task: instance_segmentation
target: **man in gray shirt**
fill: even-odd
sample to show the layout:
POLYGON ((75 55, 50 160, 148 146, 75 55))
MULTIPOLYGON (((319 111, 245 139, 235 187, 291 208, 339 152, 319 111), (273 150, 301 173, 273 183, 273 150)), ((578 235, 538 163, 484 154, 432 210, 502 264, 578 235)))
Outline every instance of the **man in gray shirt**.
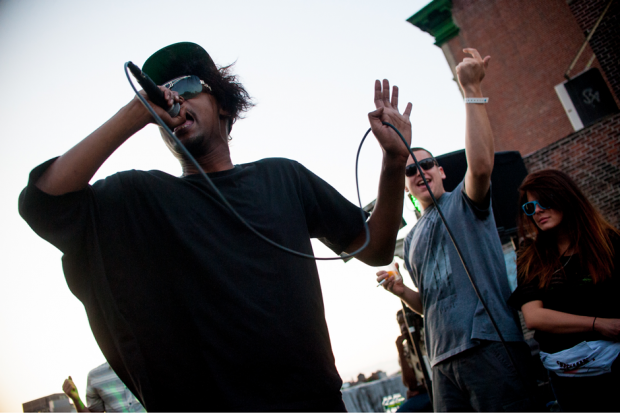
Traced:
POLYGON ((423 209, 422 216, 404 241, 405 264, 419 292, 410 289, 383 271, 377 273, 378 281, 385 280, 384 287, 399 297, 415 311, 424 315, 427 349, 432 372, 434 411, 522 411, 531 409, 530 387, 525 370, 530 350, 524 342, 516 313, 506 303, 510 293, 500 239, 496 231, 491 204, 490 181, 494 160, 494 145, 493 136, 484 103, 468 103, 469 98, 482 98, 481 85, 490 57, 482 58, 476 49, 463 49, 473 57, 466 57, 456 68, 457 76, 466 100, 466 132, 465 147, 468 166, 464 179, 453 192, 445 192, 442 180, 446 175, 428 150, 414 148, 414 153, 453 233, 460 247, 474 279, 497 324, 520 371, 515 370, 488 316, 476 295, 423 180, 410 156, 407 168, 406 191, 419 200, 423 209))

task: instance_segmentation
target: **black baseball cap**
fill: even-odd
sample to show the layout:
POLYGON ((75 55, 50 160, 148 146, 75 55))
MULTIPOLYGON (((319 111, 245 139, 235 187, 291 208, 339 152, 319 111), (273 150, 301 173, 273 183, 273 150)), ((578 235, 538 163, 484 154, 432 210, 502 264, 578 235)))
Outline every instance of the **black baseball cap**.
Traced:
POLYGON ((156 52, 147 59, 142 68, 142 69, 157 85, 161 85, 171 80, 188 75, 195 75, 206 82, 217 69, 213 61, 207 52, 200 46, 194 43, 188 42, 180 42, 165 47, 156 52))

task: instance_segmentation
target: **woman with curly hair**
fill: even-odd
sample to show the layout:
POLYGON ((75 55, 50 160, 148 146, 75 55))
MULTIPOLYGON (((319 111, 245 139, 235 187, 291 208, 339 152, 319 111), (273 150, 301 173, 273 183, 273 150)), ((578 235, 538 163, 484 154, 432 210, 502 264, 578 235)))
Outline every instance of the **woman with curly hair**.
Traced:
POLYGON ((599 213, 567 174, 556 170, 544 170, 527 175, 520 188, 520 203, 523 212, 519 217, 519 234, 521 242, 517 260, 518 286, 508 302, 522 311, 527 327, 535 331, 535 339, 539 343, 541 359, 548 371, 552 387, 562 411, 620 411, 620 400, 615 393, 620 387, 620 364, 617 360, 620 349, 620 313, 620 234, 599 213))

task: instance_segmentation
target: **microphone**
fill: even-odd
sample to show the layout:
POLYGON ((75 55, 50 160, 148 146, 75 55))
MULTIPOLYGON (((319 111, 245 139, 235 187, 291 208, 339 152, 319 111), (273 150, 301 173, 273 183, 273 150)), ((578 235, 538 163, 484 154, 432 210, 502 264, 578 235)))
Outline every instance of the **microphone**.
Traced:
POLYGON ((157 105, 166 110, 171 117, 177 117, 180 111, 180 107, 179 103, 175 103, 172 107, 168 109, 168 104, 165 99, 163 91, 161 91, 148 75, 142 71, 139 67, 131 62, 127 63, 128 67, 139 84, 140 84, 150 100, 157 105))

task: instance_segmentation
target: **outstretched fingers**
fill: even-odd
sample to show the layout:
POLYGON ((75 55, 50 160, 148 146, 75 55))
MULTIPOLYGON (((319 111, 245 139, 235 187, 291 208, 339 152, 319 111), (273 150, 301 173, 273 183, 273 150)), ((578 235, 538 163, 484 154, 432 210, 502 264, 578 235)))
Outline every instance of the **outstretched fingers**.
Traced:
POLYGON ((387 79, 383 79, 383 103, 385 107, 389 107, 391 106, 390 99, 390 89, 389 82, 387 79))
POLYGON ((373 119, 377 120, 382 117, 385 108, 390 115, 399 118, 404 118, 408 121, 412 111, 412 104, 408 103, 405 110, 401 116, 398 111, 399 97, 399 89, 396 85, 392 87, 392 94, 390 99, 390 87, 388 79, 384 79, 382 82, 378 80, 375 81, 375 91, 374 100, 377 111, 376 110, 368 114, 371 119, 371 125, 373 119))
POLYGON ((409 102, 406 107, 405 111, 403 112, 403 116, 404 116, 409 119, 412 111, 412 103, 409 102))
POLYGON ((384 107, 383 100, 381 83, 379 80, 375 80, 375 86, 374 101, 376 109, 384 107))
POLYGON ((489 62, 491 58, 491 56, 486 56, 483 60, 484 68, 486 69, 488 66, 489 62))
POLYGON ((478 60, 482 61, 481 55, 479 53, 476 48, 466 48, 462 50, 464 51, 462 52, 467 53, 471 55, 477 60, 478 60))
POLYGON ((392 89, 392 96, 391 103, 392 107, 396 109, 398 108, 398 104, 399 90, 397 86, 393 86, 392 89))

